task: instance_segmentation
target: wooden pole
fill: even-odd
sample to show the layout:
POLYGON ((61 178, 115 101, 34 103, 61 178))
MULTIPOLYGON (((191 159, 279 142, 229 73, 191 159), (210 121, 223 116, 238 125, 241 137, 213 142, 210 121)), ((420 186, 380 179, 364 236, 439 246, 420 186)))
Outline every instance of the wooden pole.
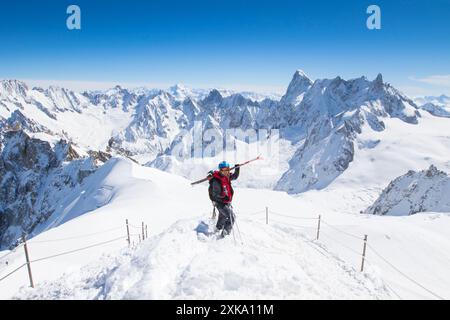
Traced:
POLYGON ((31 287, 34 288, 34 284, 32 275, 31 266, 28 250, 27 245, 25 234, 22 235, 22 240, 24 243, 24 247, 26 259, 27 266, 29 278, 30 284, 31 287))
POLYGON ((268 224, 268 220, 269 214, 268 207, 266 207, 266 224, 268 224))
POLYGON ((130 235, 129 228, 128 219, 126 219, 126 223, 127 235, 128 246, 130 246, 131 242, 130 239, 130 235))
POLYGON ((361 272, 364 270, 365 255, 366 253, 367 237, 369 236, 365 235, 364 238, 363 251, 362 255, 361 272))
POLYGON ((319 238, 320 230, 321 219, 321 215, 319 215, 318 218, 318 222, 317 233, 316 240, 320 239, 319 238))
POLYGON ((142 240, 146 239, 145 238, 144 226, 144 222, 142 222, 142 240))
POLYGON ((147 225, 145 225, 145 230, 146 236, 145 236, 147 240, 148 236, 148 230, 147 225))

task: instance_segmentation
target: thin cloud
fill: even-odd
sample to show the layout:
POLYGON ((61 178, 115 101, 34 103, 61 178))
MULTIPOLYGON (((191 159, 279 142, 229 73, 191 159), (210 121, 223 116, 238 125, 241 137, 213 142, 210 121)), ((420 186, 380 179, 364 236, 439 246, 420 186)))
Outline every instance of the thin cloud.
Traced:
POLYGON ((433 75, 422 78, 410 77, 411 80, 429 84, 431 85, 445 87, 450 87, 450 75, 433 75))

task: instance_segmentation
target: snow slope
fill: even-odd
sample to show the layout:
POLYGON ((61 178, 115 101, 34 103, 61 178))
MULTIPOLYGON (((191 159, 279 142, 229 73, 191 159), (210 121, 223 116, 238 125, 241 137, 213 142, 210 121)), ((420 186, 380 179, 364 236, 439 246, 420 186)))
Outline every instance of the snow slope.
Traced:
MULTIPOLYGON (((450 244, 448 231, 450 227, 450 213, 431 213, 402 217, 363 215, 352 212, 352 202, 347 198, 328 190, 306 192, 296 198, 279 191, 236 188, 234 204, 244 244, 235 246, 232 237, 220 242, 199 241, 195 228, 210 215, 211 207, 207 197, 206 185, 191 187, 188 180, 151 168, 142 167, 126 159, 113 159, 104 165, 105 172, 98 171, 91 176, 92 184, 98 190, 107 186, 112 190, 107 204, 97 209, 78 216, 39 234, 28 242, 32 260, 119 238, 113 242, 45 260, 31 263, 37 289, 27 289, 27 274, 24 268, 0 282, 0 298, 92 298, 107 299, 130 298, 287 298, 321 299, 326 298, 349 298, 388 299, 392 298, 435 299, 436 297, 401 275, 376 254, 374 250, 401 271, 439 296, 450 298, 450 244), (135 250, 126 249, 125 218, 132 224, 133 241, 137 244, 141 220, 147 224, 150 237, 135 250), (363 234, 369 235, 365 272, 359 273, 363 234), (318 214, 323 215, 319 241, 315 241, 318 214), (269 226, 265 225, 265 206, 269 207, 269 226), (343 212, 336 212, 336 208, 343 208, 343 212)), ((23 248, 19 248, 14 252, 0 252, 0 278, 24 262, 23 248)), ((360 200, 363 208, 371 204, 371 199, 360 200)), ((97 201, 93 198, 84 201, 97 201)))
MULTIPOLYGON (((208 212, 210 203, 206 202, 191 203, 188 207, 193 192, 195 198, 200 198, 199 190, 191 190, 187 180, 150 168, 141 168, 129 160, 119 159, 112 159, 99 170, 90 176, 79 193, 66 208, 66 213, 61 216, 52 216, 47 223, 41 227, 43 232, 34 237, 29 243, 31 259, 34 259, 126 235, 125 228, 125 219, 129 219, 130 223, 140 226, 141 221, 145 221, 148 226, 148 233, 153 234, 162 230, 178 219, 198 214, 198 212, 208 212), (53 239, 68 239, 61 241, 53 241, 53 239)), ((55 271, 76 268, 98 258, 102 253, 122 247, 126 240, 122 240, 110 244, 71 255, 59 257, 52 260, 39 262, 33 268, 33 273, 36 279, 56 278, 59 274, 55 271)), ((22 284, 26 269, 20 271, 1 283, 0 298, 4 298, 8 293, 12 294, 10 284, 14 284, 15 279, 22 284)), ((2 275, 13 267, 21 264, 23 259, 23 251, 22 247, 17 253, 8 258, 9 265, 6 270, 5 261, 1 261, 0 270, 2 275)), ((133 240, 137 242, 140 229, 132 227, 133 240)), ((0 252, 0 259, 7 252, 0 252)))
POLYGON ((161 234, 146 241, 135 252, 124 252, 122 258, 86 267, 82 272, 63 277, 55 282, 43 284, 35 290, 23 290, 17 298, 36 299, 238 299, 372 299, 390 298, 387 290, 379 279, 373 277, 369 274, 361 274, 325 251, 319 250, 300 234, 282 228, 270 227, 260 223, 253 223, 249 220, 240 220, 246 245, 235 246, 231 237, 221 240, 199 240, 203 234, 195 231, 198 226, 198 219, 179 221, 161 234))

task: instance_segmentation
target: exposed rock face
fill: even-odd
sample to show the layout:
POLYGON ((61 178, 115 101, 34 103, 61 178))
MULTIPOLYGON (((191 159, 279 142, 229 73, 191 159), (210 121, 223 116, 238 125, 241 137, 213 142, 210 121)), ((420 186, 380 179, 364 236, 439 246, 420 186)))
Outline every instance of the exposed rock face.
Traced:
POLYGON ((108 161, 111 157, 111 154, 105 152, 99 151, 88 151, 88 153, 93 160, 95 161, 99 161, 100 163, 104 163, 108 161))
POLYGON ((81 183, 85 177, 95 171, 95 167, 90 158, 81 159, 74 149, 66 141, 61 140, 52 147, 48 142, 30 137, 22 130, 4 132, 0 157, 0 248, 12 245, 20 237, 22 232, 30 232, 40 223, 46 220, 57 208, 58 201, 77 185, 81 183))
POLYGON ((42 125, 28 118, 19 110, 15 110, 8 119, 3 119, 5 120, 0 121, 0 131, 15 130, 15 131, 22 130, 35 133, 40 132, 44 132, 49 134, 53 134, 49 129, 42 125))
POLYGON ((421 212, 450 212, 450 175, 437 169, 433 164, 429 169, 417 172, 411 171, 404 175, 393 180, 374 203, 373 205, 366 209, 365 213, 369 214, 386 215, 409 215, 421 212))

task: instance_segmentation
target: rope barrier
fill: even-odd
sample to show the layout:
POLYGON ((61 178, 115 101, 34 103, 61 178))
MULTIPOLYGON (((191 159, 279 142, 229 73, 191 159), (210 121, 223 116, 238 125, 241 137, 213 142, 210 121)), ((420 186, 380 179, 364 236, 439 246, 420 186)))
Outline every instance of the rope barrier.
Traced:
POLYGON ((25 244, 21 243, 18 245, 9 252, 1 257, 0 258, 0 262, 6 258, 8 256, 16 252, 18 248, 19 248, 25 244))
POLYGON ((316 229, 316 227, 314 226, 306 226, 290 224, 274 219, 271 219, 271 221, 276 223, 285 225, 289 227, 296 228, 296 227, 301 228, 312 229, 316 229))
POLYGON ((96 233, 86 234, 78 236, 64 238, 45 240, 35 240, 37 241, 32 240, 28 241, 28 243, 33 244, 43 243, 56 242, 70 240, 83 238, 106 233, 120 229, 124 228, 121 226, 122 227, 117 227, 102 231, 96 233))
MULTIPOLYGON (((371 248, 374 253, 386 263, 406 278, 439 299, 445 300, 445 299, 422 285, 402 272, 374 250, 371 245, 367 244, 368 247, 371 248)), ((364 238, 348 232, 344 231, 337 227, 328 223, 322 219, 321 222, 331 228, 339 232, 348 236, 359 240, 364 242, 364 238)), ((346 245, 325 233, 321 233, 321 234, 343 247, 350 251, 354 254, 360 257, 363 253, 358 252, 352 248, 346 245)), ((319 218, 307 217, 300 217, 287 215, 276 212, 270 210, 269 212, 272 214, 284 217, 296 219, 316 220, 319 218)), ((288 226, 294 228, 296 227, 301 228, 316 228, 314 227, 310 227, 290 224, 278 220, 270 219, 270 221, 288 226)), ((393 292, 401 301, 402 299, 401 297, 389 284, 385 283, 387 288, 393 292)), ((252 214, 248 214, 249 216, 254 215, 265 212, 266 211, 262 210, 252 214)), ((366 262, 370 263, 366 257, 364 258, 366 262)))
MULTIPOLYGON (((404 277, 415 284, 423 289, 438 299, 444 300, 446 299, 437 294, 405 274, 377 252, 370 244, 366 245, 381 259, 396 271, 404 277)), ((339 232, 348 236, 359 240, 364 241, 362 237, 356 235, 342 230, 328 223, 322 219, 321 222, 331 228, 339 232)), ((361 253, 346 245, 325 233, 320 234, 324 236, 345 248, 353 253, 358 256, 362 256, 361 253)), ((313 220, 318 218, 296 217, 283 214, 271 211, 268 211, 275 215, 291 218, 298 219, 309 219, 313 220)), ((270 220, 291 227, 309 228, 304 226, 294 225, 276 220, 272 219, 270 220)), ((387 288, 393 292, 401 301, 401 297, 389 284, 385 283, 387 288)), ((366 262, 370 263, 367 259, 367 257, 364 258, 366 262)), ((310 227, 311 228, 315 227, 310 227)))
POLYGON ((26 265, 26 263, 23 264, 12 271, 6 275, 1 278, 0 277, 0 282, 16 272, 26 265))
POLYGON ((122 239, 126 239, 126 237, 122 237, 124 236, 117 238, 99 243, 92 245, 76 249, 70 251, 64 252, 41 258, 36 259, 29 262, 33 263, 41 261, 46 260, 60 256, 61 256, 84 250, 94 247, 102 245, 116 241, 122 239))
POLYGON ((275 215, 291 218, 296 219, 312 220, 316 220, 319 218, 315 217, 304 217, 292 216, 279 213, 275 212, 271 210, 269 210, 269 212, 275 215))
POLYGON ((362 237, 355 235, 351 233, 349 233, 338 228, 334 226, 329 224, 325 221, 322 218, 321 222, 335 230, 342 233, 347 235, 348 236, 355 238, 362 241, 365 240, 362 237))
POLYGON ((405 274, 391 263, 385 258, 376 251, 371 245, 367 244, 367 245, 372 251, 372 252, 387 264, 390 266, 400 274, 406 278, 432 295, 437 298, 441 300, 445 300, 446 299, 432 291, 405 274))
POLYGON ((264 213, 265 211, 263 210, 261 210, 256 212, 250 213, 238 213, 239 215, 246 216, 253 216, 257 214, 264 213))
POLYGON ((358 252, 352 248, 335 239, 324 233, 321 233, 321 235, 323 235, 333 241, 339 244, 347 249, 353 253, 359 256, 361 256, 363 255, 359 252, 358 252))
MULTIPOLYGON (((446 299, 432 291, 421 284, 404 273, 380 254, 369 244, 366 246, 371 249, 374 254, 396 271, 404 277, 438 299, 444 300, 446 299)), ((34 263, 85 250, 110 243, 127 238, 122 236, 117 238, 87 246, 64 252, 40 258, 30 261, 30 263, 34 263)), ((55 242, 88 237, 109 232, 123 228, 124 227, 117 227, 94 233, 65 238, 36 241, 32 240, 28 242, 32 244, 41 243, 55 242)), ((350 251, 361 258, 362 254, 338 240, 323 232, 320 234, 350 251)), ((342 230, 328 223, 322 219, 321 222, 331 228, 350 237, 363 241, 364 239, 354 234, 342 230)), ((270 219, 270 221, 293 228, 317 229, 315 226, 305 226, 292 224, 274 219, 270 219)), ((271 211, 269 212, 275 215, 289 218, 307 220, 316 220, 319 218, 313 217, 300 217, 287 215, 271 211)), ((1 281, 7 278, 28 264, 24 263, 7 274, 0 278, 1 281)), ((0 257, 0 261, 5 260, 8 256, 17 251, 17 249, 25 244, 21 243, 8 253, 0 257)), ((396 295, 401 301, 401 297, 386 281, 385 283, 386 287, 396 295)), ((266 211, 264 209, 259 211, 242 215, 247 216, 251 216, 263 213, 266 211)), ((143 227, 127 224, 131 227, 139 229, 143 227)), ((141 235, 141 233, 134 233, 129 236, 136 236, 141 235)), ((366 257, 365 261, 373 265, 366 257)))

